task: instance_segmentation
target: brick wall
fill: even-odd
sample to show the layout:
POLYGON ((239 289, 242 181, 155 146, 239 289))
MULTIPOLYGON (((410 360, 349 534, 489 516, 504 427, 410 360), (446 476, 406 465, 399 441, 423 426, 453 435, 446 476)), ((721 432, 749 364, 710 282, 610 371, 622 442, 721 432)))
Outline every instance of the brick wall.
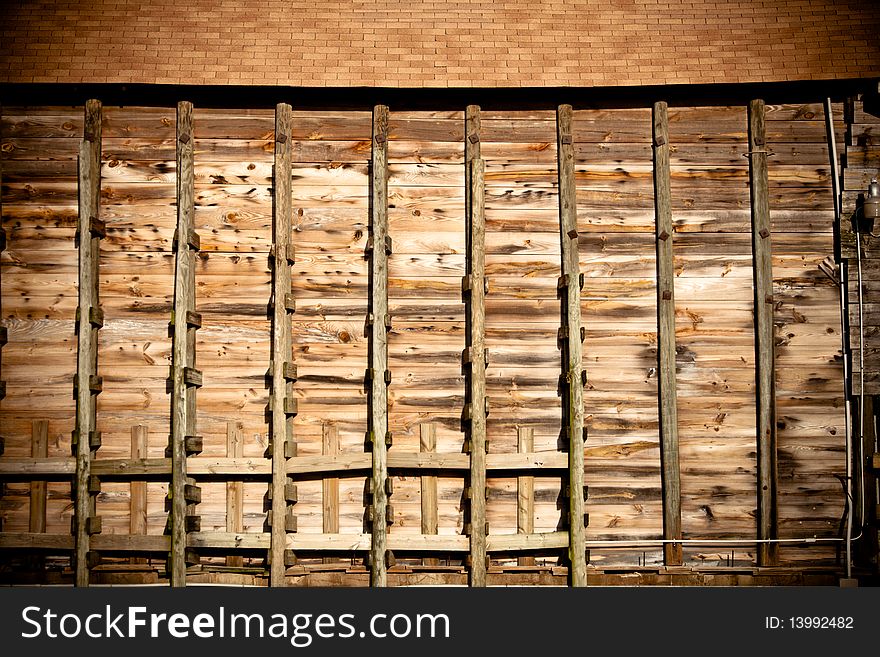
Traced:
POLYGON ((875 0, 501 0, 256 0, 234 2, 229 0, 65 0, 44 1, 2 0, 0 7, 0 82, 118 82, 408 87, 622 85, 770 81, 880 76, 880 4, 875 0))

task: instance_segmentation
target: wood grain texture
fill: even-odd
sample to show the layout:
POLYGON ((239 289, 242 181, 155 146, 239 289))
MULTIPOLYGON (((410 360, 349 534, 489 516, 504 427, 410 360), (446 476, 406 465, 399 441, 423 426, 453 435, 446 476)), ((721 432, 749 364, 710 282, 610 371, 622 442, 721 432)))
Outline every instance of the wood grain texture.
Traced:
MULTIPOLYGON (((425 535, 436 535, 438 531, 438 485, 436 476, 427 474, 420 477, 421 533, 425 535)), ((424 423, 419 425, 419 449, 422 454, 436 453, 436 425, 432 423, 424 423)), ((434 566, 439 565, 439 560, 434 557, 424 557, 422 563, 427 566, 434 566)))
MULTIPOLYGON (((518 476, 517 481, 517 534, 532 534, 534 530, 534 476, 518 476)), ((526 427, 519 427, 517 431, 518 437, 518 453, 528 453, 534 451, 534 432, 532 428, 526 427)), ((533 556, 520 556, 516 562, 521 566, 533 566, 537 563, 533 556)))
MULTIPOLYGON (((775 387, 774 330, 772 307, 773 290, 767 173, 766 132, 764 116, 765 108, 763 100, 753 100, 749 105, 750 182, 752 217, 752 233, 755 321, 755 337, 757 397, 758 507, 758 539, 775 539, 778 535, 776 411, 775 387)), ((763 543, 758 548, 758 561, 760 565, 775 565, 778 560, 778 545, 763 543)))
POLYGON ((98 327, 90 322, 90 313, 100 308, 98 293, 99 288, 98 275, 99 269, 100 235, 91 229, 99 225, 99 205, 101 192, 100 157, 102 130, 102 107, 100 101, 90 100, 85 105, 83 136, 79 153, 79 215, 77 227, 79 236, 78 259, 78 306, 80 310, 77 327, 76 422, 76 466, 75 529, 75 559, 74 566, 76 586, 89 586, 89 519, 95 515, 95 498, 89 492, 90 464, 95 452, 90 445, 92 433, 97 430, 97 405, 96 394, 90 386, 91 378, 97 376, 98 360, 98 327))
MULTIPOLYGON (((678 448, 678 424, 676 379, 675 294, 674 249, 672 213, 670 199, 670 178, 668 119, 668 110, 666 102, 656 102, 653 107, 653 142, 657 272, 657 315, 658 329, 657 342, 658 392, 663 499, 664 539, 673 540, 682 538, 680 471, 678 448)), ((681 545, 669 543, 664 546, 664 560, 667 565, 680 565, 682 561, 681 545)))
POLYGON ((188 512, 184 491, 187 480, 185 436, 195 435, 195 389, 185 382, 185 369, 195 367, 195 329, 186 322, 187 313, 195 310, 195 279, 194 256, 189 237, 195 230, 193 220, 194 204, 192 103, 181 101, 177 107, 176 141, 177 145, 177 239, 175 248, 174 309, 175 322, 172 349, 172 393, 171 450, 172 478, 169 492, 171 497, 171 533, 170 578, 172 587, 184 587, 186 582, 186 535, 185 518, 188 512))
POLYGON ((388 345, 385 318, 388 313, 388 255, 386 251, 386 240, 391 240, 388 231, 388 171, 387 166, 389 129, 387 106, 377 105, 373 110, 371 176, 370 195, 371 211, 369 228, 373 246, 369 254, 370 276, 370 312, 372 319, 369 328, 369 370, 371 374, 369 382, 369 430, 372 446, 371 476, 372 480, 372 536, 370 554, 370 586, 381 587, 387 586, 387 512, 388 502, 385 483, 388 476, 387 455, 385 436, 388 431, 388 399, 385 373, 388 368, 388 345))
MULTIPOLYGON (((30 485, 29 533, 45 533, 46 525, 47 481, 33 481, 30 485)), ((48 435, 49 423, 45 420, 38 420, 33 422, 31 456, 35 459, 43 459, 48 457, 48 435)))
POLYGON ((486 525, 486 417, 488 413, 486 392, 484 351, 485 347, 485 239, 484 184, 485 164, 480 155, 481 123, 479 106, 467 106, 465 122, 466 212, 467 253, 466 275, 469 282, 466 300, 466 348, 471 355, 466 371, 467 386, 464 416, 470 456, 469 484, 470 490, 469 507, 470 551, 469 584, 475 587, 485 587, 487 570, 486 525))
POLYGON ((293 426, 286 404, 292 393, 292 384, 284 375, 284 363, 292 363, 290 318, 286 301, 291 289, 291 272, 288 257, 292 218, 290 137, 293 129, 290 105, 280 104, 276 107, 275 122, 274 198, 272 271, 273 275, 272 348, 271 375, 272 453, 270 582, 272 586, 284 586, 286 535, 287 500, 283 491, 287 482, 286 454, 292 454, 293 426))
POLYGON ((576 189, 573 174, 573 150, 572 109, 570 105, 560 105, 557 111, 557 137, 559 196, 559 234, 561 258, 562 285, 561 323, 562 361, 564 386, 563 423, 569 457, 569 488, 568 507, 569 555, 571 585, 577 587, 586 586, 586 560, 583 487, 584 483, 584 407, 581 377, 582 368, 580 271, 577 239, 578 231, 576 189))
MULTIPOLYGON (((235 481, 226 483, 226 533, 241 534, 244 528, 243 521, 244 491, 243 483, 235 481)), ((227 422, 226 429, 227 433, 226 450, 227 457, 238 459, 243 458, 243 424, 239 422, 227 422)), ((232 567, 241 567, 245 564, 243 557, 236 555, 226 556, 226 565, 232 567)))

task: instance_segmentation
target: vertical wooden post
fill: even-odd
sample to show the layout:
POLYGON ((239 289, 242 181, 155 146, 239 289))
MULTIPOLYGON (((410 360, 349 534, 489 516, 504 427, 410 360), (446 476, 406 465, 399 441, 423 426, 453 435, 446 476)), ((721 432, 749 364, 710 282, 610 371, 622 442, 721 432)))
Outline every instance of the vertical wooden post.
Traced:
POLYGON ((485 377, 485 297, 487 290, 485 270, 484 163, 481 157, 480 142, 480 107, 472 105, 466 108, 465 143, 467 247, 467 269, 463 286, 466 296, 466 348, 464 360, 468 385, 465 403, 465 417, 470 456, 469 488, 470 492, 470 585, 476 587, 486 586, 487 557, 486 488, 486 416, 488 412, 485 377))
MULTIPOLYGON (((534 534, 534 476, 518 476, 517 481, 517 532, 521 534, 534 534)), ((517 431, 518 437, 518 453, 530 453, 534 451, 534 430, 529 427, 518 427, 517 431)), ((534 556, 522 556, 517 559, 519 566, 534 566, 536 562, 534 556)))
POLYGON ((562 349, 564 393, 563 425, 569 451, 569 502, 568 513, 570 538, 569 553, 571 586, 586 586, 585 520, 583 492, 584 478, 584 454, 581 322, 577 215, 572 126, 572 106, 560 104, 557 113, 559 207, 560 211, 561 270, 560 288, 562 295, 562 311, 564 319, 560 336, 562 349))
MULTIPOLYGON (((130 535, 147 535, 147 485, 145 481, 131 481, 130 486, 130 535)), ((148 458, 148 445, 149 427, 141 425, 131 427, 131 447, 130 455, 133 460, 148 458)), ((133 557, 129 561, 134 564, 145 564, 147 560, 141 557, 133 557)))
MULTIPOLYGON (((653 107, 653 168, 656 240, 658 355, 658 400, 663 508, 664 540, 682 539, 679 451, 677 416, 676 357, 673 245, 673 231, 670 184, 670 165, 667 102, 656 102, 653 107)), ((680 565, 682 561, 682 547, 680 543, 665 543, 664 548, 665 565, 680 565)))
POLYGON ((387 465, 386 435, 388 430, 387 386, 385 374, 388 362, 386 318, 388 314, 388 256, 391 250, 391 240, 388 232, 387 163, 388 107, 378 104, 373 110, 371 172, 371 196, 370 239, 372 246, 369 256, 370 273, 369 362, 370 396, 369 433, 372 449, 372 536, 370 557, 372 586, 383 587, 387 585, 387 495, 386 491, 387 465))
MULTIPOLYGON (((322 512, 323 534, 339 534, 339 481, 338 477, 325 476, 322 482, 322 499, 323 507, 322 512)), ((335 423, 324 422, 322 426, 322 451, 325 456, 336 456, 339 452, 339 444, 338 427, 335 423)), ((331 563, 337 560, 331 557, 324 557, 324 563, 331 563)))
MULTIPOLYGON (((757 398, 758 538, 764 540, 778 538, 776 413, 775 408, 775 370, 773 307, 773 282, 771 252, 768 176, 765 129, 765 106, 763 100, 752 100, 748 107, 749 163, 752 233, 756 370, 757 398)), ((778 560, 778 545, 774 543, 759 543, 758 565, 775 565, 778 560)))
MULTIPOLYGON (((421 533, 425 535, 436 535, 438 531, 438 524, 437 476, 431 475, 422 475, 420 479, 421 492, 421 533)), ((432 423, 424 423, 419 425, 420 435, 420 450, 423 454, 436 452, 436 425, 432 423)), ((424 557, 422 565, 431 566, 439 565, 439 559, 432 557, 424 557)))
POLYGON ((194 175, 192 103, 183 101, 177 105, 177 224, 175 244, 175 289, 172 321, 174 326, 172 349, 172 428, 171 442, 172 480, 169 493, 171 497, 171 542, 170 565, 171 586, 176 587, 185 586, 187 552, 186 547, 187 515, 195 505, 187 503, 185 489, 188 483, 186 469, 187 444, 193 447, 200 441, 196 434, 196 389, 201 383, 201 373, 195 369, 195 332, 202 322, 195 312, 195 254, 200 248, 199 239, 194 227, 194 175))
POLYGON ((292 186, 291 152, 292 107, 281 102, 276 108, 274 172, 273 259, 273 293, 274 303, 272 333, 272 449, 270 581, 271 586, 284 586, 286 566, 284 558, 287 540, 287 501, 284 490, 287 483, 287 455, 293 455, 295 447, 293 440, 293 416, 296 412, 296 405, 292 395, 292 379, 286 376, 286 370, 292 367, 292 339, 289 313, 295 311, 295 303, 292 298, 290 261, 293 254, 290 241, 292 213, 292 186))
MULTIPOLYGON (((45 533, 46 527, 47 482, 44 480, 30 482, 29 533, 45 533)), ((39 459, 48 457, 48 420, 37 420, 32 422, 32 434, 31 457, 39 459)))
MULTIPOLYGON (((226 531, 237 534, 243 532, 243 506, 244 498, 243 483, 239 481, 226 483, 226 531)), ((243 424, 239 421, 231 421, 226 423, 226 441, 227 457, 234 458, 243 458, 243 424)), ((226 557, 226 565, 232 567, 241 567, 245 564, 242 556, 234 555, 226 557)))
POLYGON ((96 100, 88 100, 85 106, 84 137, 80 145, 78 181, 79 186, 78 249, 78 308, 77 327, 76 422, 74 440, 76 460, 76 498, 74 504, 75 548, 74 572, 76 586, 89 586, 89 535, 97 530, 97 520, 93 519, 95 510, 95 497, 89 493, 90 464, 99 443, 99 435, 96 430, 96 397, 101 389, 101 381, 97 374, 98 330, 104 321, 99 302, 99 243, 105 232, 103 224, 99 218, 102 117, 102 104, 96 100))

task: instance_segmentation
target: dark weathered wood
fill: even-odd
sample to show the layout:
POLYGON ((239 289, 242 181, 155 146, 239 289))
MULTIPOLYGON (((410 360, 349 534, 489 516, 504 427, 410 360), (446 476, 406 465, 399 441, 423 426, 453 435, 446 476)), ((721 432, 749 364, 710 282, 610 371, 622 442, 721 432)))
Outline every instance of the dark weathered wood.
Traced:
MULTIPOLYGON (((324 534, 339 534, 339 479, 335 477, 325 477, 322 481, 322 526, 324 534)), ((322 453, 326 456, 333 456, 339 453, 339 437, 337 424, 325 422, 322 426, 322 453)), ((324 558, 325 564, 335 561, 331 558, 324 558)))
MULTIPOLYGON (((421 523, 421 534, 426 535, 436 535, 438 531, 438 512, 437 479, 436 475, 423 475, 420 479, 421 523)), ((420 453, 435 453, 437 440, 436 433, 436 423, 424 423, 419 425, 420 453)), ((422 565, 431 566, 439 565, 439 560, 432 557, 424 557, 422 565)))
POLYGON ((79 318, 77 326, 76 426, 74 435, 76 439, 76 497, 74 503, 75 547, 74 568, 76 586, 89 586, 89 565, 88 560, 89 544, 88 521, 95 513, 95 497, 88 492, 90 464, 94 454, 89 438, 96 429, 97 396, 90 387, 90 380, 97 375, 98 343, 98 327, 89 321, 91 310, 99 308, 99 235, 92 231, 92 227, 99 217, 101 187, 100 168, 102 125, 102 106, 98 100, 88 100, 85 106, 84 123, 84 137, 79 150, 79 214, 77 228, 79 237, 78 268, 79 272, 78 289, 79 318))
POLYGON ((584 481, 584 455, 583 432, 584 420, 582 376, 581 312, 581 294, 579 282, 580 268, 578 250, 577 204, 574 171, 572 109, 570 105, 559 105, 557 112, 557 135, 560 243, 561 247, 561 275, 568 282, 563 287, 561 308, 564 333, 562 341, 562 358, 564 389, 563 416, 563 428, 569 453, 569 490, 568 505, 570 578, 572 586, 586 586, 586 560, 583 489, 584 481))
POLYGON ((283 586, 285 582, 284 552, 286 548, 287 530, 285 519, 288 511, 284 488, 288 481, 286 469, 286 454, 293 453, 293 444, 288 448, 288 442, 293 440, 293 419, 286 406, 287 400, 292 399, 292 383, 284 376, 284 364, 291 361, 291 328, 287 300, 291 287, 291 270, 287 255, 290 241, 292 211, 291 182, 291 151, 292 109, 290 105, 282 103, 276 106, 274 171, 273 260, 272 379, 271 401, 272 425, 272 477, 270 578, 271 586, 283 586))
MULTIPOLYGON (((46 516, 47 484, 46 480, 32 481, 30 485, 29 533, 44 533, 46 529, 46 516)), ((34 459, 48 458, 48 420, 36 420, 32 422, 31 455, 34 459)))
POLYGON ((195 367, 195 327, 186 323, 187 312, 195 312, 195 258, 193 249, 194 219, 193 130, 192 103, 182 101, 177 106, 176 148, 177 152, 177 212, 175 258, 174 317, 180 319, 175 322, 172 349, 172 390, 171 445, 172 479, 169 493, 171 497, 171 533, 170 578, 172 587, 185 587, 186 573, 186 517, 192 514, 183 492, 187 483, 185 438, 196 435, 195 397, 197 388, 186 384, 185 369, 195 367))
MULTIPOLYGON (((657 351, 658 371, 658 403, 661 449, 661 471, 663 494, 663 517, 664 539, 673 540, 682 538, 681 515, 681 496, 678 433, 676 373, 675 306, 675 275, 673 255, 673 225, 670 192, 670 166, 667 103, 658 101, 653 107, 653 157, 657 274, 657 302, 658 347, 657 351)), ((682 548, 680 544, 667 543, 664 547, 664 558, 666 565, 680 565, 682 561, 682 548)))
POLYGON ((385 438, 388 428, 388 410, 387 387, 383 374, 388 368, 387 328, 383 319, 388 313, 388 256, 386 245, 388 238, 388 107, 378 104, 373 110, 370 200, 370 237, 373 247, 369 255, 370 281, 370 314, 372 318, 369 329, 369 368, 374 375, 370 377, 368 429, 372 446, 372 530, 370 568, 370 581, 372 586, 383 587, 387 585, 387 495, 385 485, 387 477, 387 450, 385 438))
MULTIPOLYGON (((766 141, 764 119, 765 109, 763 100, 752 100, 748 108, 750 165, 749 169, 752 229, 753 273, 757 402, 758 516, 758 538, 764 540, 778 538, 777 465, 775 379, 775 357, 773 311, 773 274, 772 270, 766 141)), ((765 566, 777 564, 778 558, 778 544, 760 543, 758 550, 758 563, 765 566)))
MULTIPOLYGON (((526 475, 517 478, 517 534, 534 534, 534 476, 526 475)), ((529 427, 519 427, 517 431, 518 437, 517 445, 519 453, 531 453, 534 449, 534 430, 529 427)), ((519 566, 534 566, 536 562, 534 556, 520 556, 517 561, 519 566)))
POLYGON ((487 407, 485 363, 484 359, 485 341, 485 221, 484 183, 485 165, 480 155, 481 123, 479 106, 467 106, 465 120, 465 176, 466 242, 467 246, 466 261, 466 348, 474 357, 467 359, 467 387, 465 401, 466 438, 470 447, 469 501, 470 551, 469 581, 471 586, 482 587, 486 585, 487 558, 486 535, 486 423, 487 407))
MULTIPOLYGON (((244 490, 242 482, 236 481, 226 483, 226 532, 234 534, 239 534, 243 532, 243 514, 244 490)), ((239 421, 227 422, 226 445, 227 457, 239 459, 243 457, 244 438, 243 433, 243 424, 239 421)), ((236 555, 226 556, 226 565, 232 567, 241 567, 245 564, 243 557, 236 555)))

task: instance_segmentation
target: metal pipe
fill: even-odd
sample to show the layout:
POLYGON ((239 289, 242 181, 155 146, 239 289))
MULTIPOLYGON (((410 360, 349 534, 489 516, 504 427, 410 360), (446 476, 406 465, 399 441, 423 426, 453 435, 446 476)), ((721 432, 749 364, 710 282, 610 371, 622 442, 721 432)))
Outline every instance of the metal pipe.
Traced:
MULTIPOLYGON (((840 290, 841 344, 844 371, 843 382, 845 406, 845 450, 846 526, 846 577, 851 578, 852 560, 852 534, 853 512, 852 479, 852 461, 853 457, 851 415, 850 374, 850 364, 851 354, 848 342, 847 268, 842 258, 838 256, 838 275, 840 290)), ((824 105, 827 138, 829 146, 830 165, 834 206, 834 220, 839 234, 841 234, 842 202, 840 188, 837 151, 831 99, 826 97, 824 105)), ((859 293, 861 296, 861 263, 859 258, 859 293)), ((860 359, 863 359, 864 352, 860 345, 860 359)), ((859 249, 857 232, 857 251, 859 249)), ((860 333, 862 324, 860 315, 860 333)), ((865 369, 861 366, 860 373, 865 369)), ((861 410, 860 418, 864 417, 861 410)), ((861 312, 861 302, 859 306, 861 312)))

